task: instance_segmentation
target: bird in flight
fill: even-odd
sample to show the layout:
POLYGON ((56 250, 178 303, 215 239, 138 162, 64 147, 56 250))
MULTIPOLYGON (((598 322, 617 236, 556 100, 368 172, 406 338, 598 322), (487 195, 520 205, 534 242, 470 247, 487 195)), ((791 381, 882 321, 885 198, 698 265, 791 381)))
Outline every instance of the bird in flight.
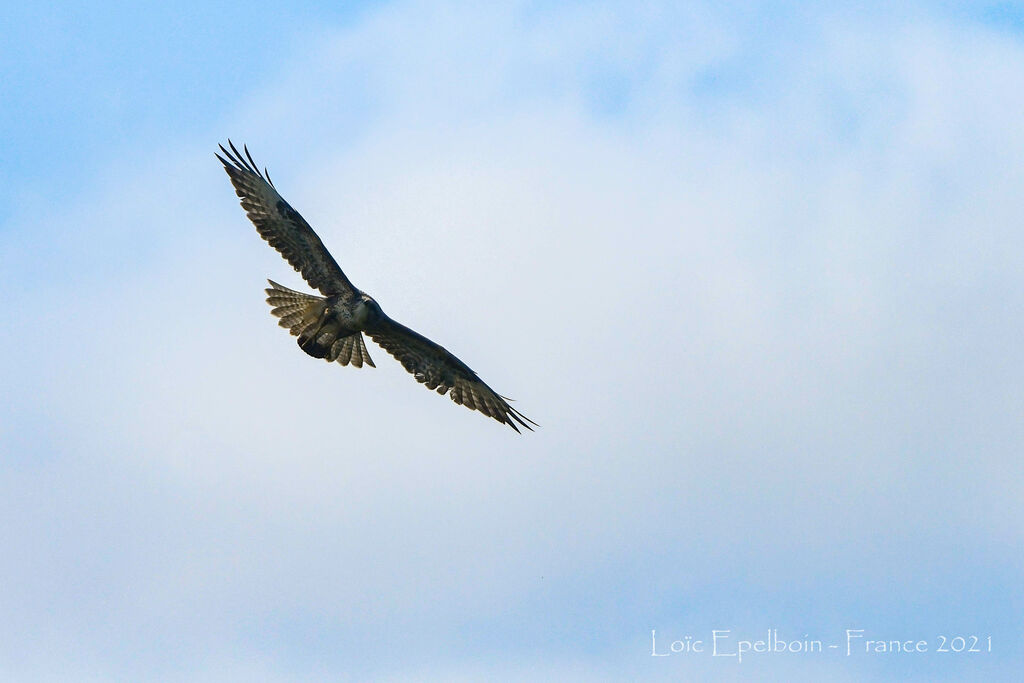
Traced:
POLYGON ((395 358, 421 383, 443 395, 447 392, 455 403, 480 412, 520 432, 520 426, 532 431, 533 421, 509 405, 508 399, 496 393, 465 364, 443 347, 388 317, 374 299, 354 286, 307 222, 277 192, 265 168, 261 173, 245 146, 243 156, 229 139, 229 149, 219 146, 226 158, 216 154, 225 169, 247 215, 263 238, 283 256, 322 297, 295 291, 268 280, 267 301, 282 327, 289 329, 303 351, 313 357, 360 368, 365 364, 374 367, 363 338, 363 332, 395 358))

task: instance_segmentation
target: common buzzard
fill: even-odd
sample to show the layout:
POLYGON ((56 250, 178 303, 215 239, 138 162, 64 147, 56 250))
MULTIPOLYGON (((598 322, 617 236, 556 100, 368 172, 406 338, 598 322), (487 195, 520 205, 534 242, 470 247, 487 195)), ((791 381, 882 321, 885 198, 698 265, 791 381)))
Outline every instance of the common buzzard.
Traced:
POLYGON ((280 319, 279 324, 296 336, 300 348, 310 356, 359 368, 366 364, 375 368, 363 339, 363 332, 394 357, 421 383, 443 395, 447 392, 454 402, 479 411, 519 432, 519 425, 530 430, 537 424, 514 408, 480 379, 474 371, 443 347, 388 317, 375 300, 352 284, 311 227, 277 192, 266 170, 261 173, 244 145, 244 155, 229 141, 230 151, 219 145, 226 158, 216 155, 223 165, 248 216, 261 236, 285 258, 322 297, 291 290, 271 281, 266 291, 272 314, 280 319))

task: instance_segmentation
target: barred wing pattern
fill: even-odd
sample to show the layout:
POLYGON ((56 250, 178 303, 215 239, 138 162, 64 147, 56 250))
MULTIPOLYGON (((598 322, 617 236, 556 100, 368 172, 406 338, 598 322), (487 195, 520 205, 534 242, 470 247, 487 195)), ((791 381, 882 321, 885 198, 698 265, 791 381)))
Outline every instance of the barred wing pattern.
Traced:
POLYGON ((326 295, 346 295, 350 298, 356 296, 356 290, 308 223, 277 193, 265 169, 261 174, 246 147, 244 157, 229 140, 230 151, 219 145, 226 158, 216 155, 227 172, 244 209, 262 237, 281 254, 310 285, 326 295))
POLYGON ((227 149, 221 144, 222 155, 216 155, 224 167, 247 215, 263 238, 280 253, 325 298, 291 290, 272 281, 266 291, 272 314, 280 319, 279 324, 295 336, 301 349, 310 356, 355 367, 374 366, 365 346, 363 332, 398 360, 420 382, 441 394, 448 393, 453 402, 484 414, 520 433, 520 427, 530 430, 537 424, 509 405, 508 399, 497 394, 479 378, 475 372, 441 346, 387 317, 373 298, 355 288, 310 226, 277 192, 266 170, 260 171, 245 145, 241 154, 229 139, 227 149))
POLYGON ((455 403, 480 412, 519 432, 517 424, 531 431, 534 422, 509 405, 506 398, 499 395, 483 382, 473 370, 444 348, 416 332, 385 316, 377 325, 366 329, 366 333, 380 346, 399 361, 417 380, 442 395, 448 392, 450 397, 455 403))

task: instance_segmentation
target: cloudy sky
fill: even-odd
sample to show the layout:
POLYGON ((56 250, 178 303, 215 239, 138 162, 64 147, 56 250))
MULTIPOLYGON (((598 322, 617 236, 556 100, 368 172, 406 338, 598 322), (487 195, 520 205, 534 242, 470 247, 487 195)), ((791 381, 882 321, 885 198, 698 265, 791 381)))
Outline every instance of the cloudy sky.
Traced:
POLYGON ((398 2, 181 4, 159 8, 127 3, 5 6, 0 51, 0 258, 6 321, 0 332, 0 678, 17 681, 222 681, 1015 680, 1024 661, 1024 463, 1024 192, 1024 9, 1013 3, 693 3, 398 2), (343 368, 306 357, 267 313, 264 278, 305 286, 247 222, 213 153, 226 138, 246 143, 286 197, 312 223, 352 280, 397 319, 446 345, 543 427, 523 437, 424 389, 375 345, 376 369, 343 368), (820 642, 822 652, 728 654, 771 635, 781 641, 820 642), (923 642, 927 652, 875 653, 867 640, 923 642))

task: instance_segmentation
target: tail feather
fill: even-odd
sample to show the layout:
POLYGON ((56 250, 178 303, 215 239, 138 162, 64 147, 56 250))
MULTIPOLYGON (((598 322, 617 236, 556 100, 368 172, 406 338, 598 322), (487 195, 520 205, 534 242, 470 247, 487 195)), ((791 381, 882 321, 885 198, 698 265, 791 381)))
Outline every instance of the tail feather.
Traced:
POLYGON ((266 302, 272 306, 272 315, 280 318, 279 325, 288 329, 292 335, 298 336, 322 317, 326 310, 326 298, 307 294, 286 288, 272 281, 268 280, 271 286, 265 290, 267 297, 266 302))
POLYGON ((343 365, 351 364, 358 368, 365 364, 376 367, 368 353, 361 333, 339 336, 341 330, 337 322, 327 320, 327 305, 326 298, 291 290, 268 279, 271 287, 266 289, 267 302, 272 308, 271 313, 280 319, 279 325, 288 329, 292 335, 298 337, 297 342, 301 349, 310 356, 324 359, 330 362, 336 361, 343 365))
POLYGON ((372 367, 376 367, 367 350, 361 332, 340 338, 333 342, 328 360, 335 360, 342 365, 351 364, 358 368, 362 367, 364 363, 372 367))

